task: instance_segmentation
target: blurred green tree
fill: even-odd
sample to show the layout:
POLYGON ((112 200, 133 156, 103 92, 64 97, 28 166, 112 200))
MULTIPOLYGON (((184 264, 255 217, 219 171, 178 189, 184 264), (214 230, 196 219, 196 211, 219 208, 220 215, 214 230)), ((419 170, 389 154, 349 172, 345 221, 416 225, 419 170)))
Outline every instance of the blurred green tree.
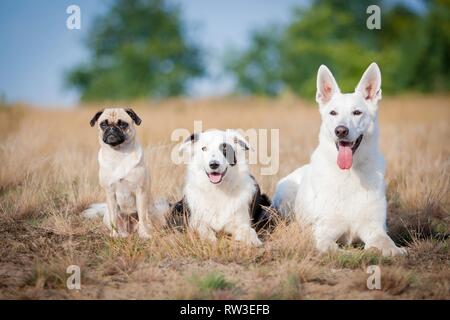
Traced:
POLYGON ((265 95, 264 94, 273 96, 278 94, 282 89, 280 62, 280 49, 282 32, 280 28, 276 26, 271 26, 266 29, 255 31, 251 34, 251 47, 247 50, 243 52, 234 49, 227 52, 225 58, 225 64, 227 69, 231 71, 239 77, 239 85, 237 89, 237 93, 265 95))
POLYGON ((365 0, 356 1, 324 0, 315 0, 309 6, 295 9, 289 24, 273 33, 273 28, 254 33, 260 37, 253 36, 248 48, 239 52, 234 52, 231 59, 226 60, 227 69, 236 77, 237 91, 258 94, 274 95, 285 89, 309 98, 314 96, 317 70, 320 64, 326 64, 332 69, 343 91, 353 90, 366 67, 373 61, 378 62, 383 71, 383 91, 389 93, 412 89, 427 90, 449 90, 449 9, 448 0, 427 1, 427 12, 418 12, 411 9, 407 4, 396 2, 365 0), (373 3, 381 7, 381 30, 369 30, 366 26, 366 8, 373 3), (277 57, 274 63, 270 63, 266 56, 277 57))
POLYGON ((450 90, 450 0, 435 0, 430 2, 429 10, 418 31, 414 36, 413 43, 417 45, 407 54, 412 53, 416 59, 412 61, 411 69, 414 76, 411 77, 410 84, 415 88, 425 91, 446 91, 450 90))
POLYGON ((170 5, 163 0, 116 0, 106 14, 98 18, 89 33, 86 43, 92 57, 88 63, 77 66, 67 74, 67 83, 69 87, 73 87, 81 91, 81 100, 115 100, 135 98, 164 97, 183 94, 190 79, 200 76, 204 73, 200 48, 189 40, 178 7, 170 5))

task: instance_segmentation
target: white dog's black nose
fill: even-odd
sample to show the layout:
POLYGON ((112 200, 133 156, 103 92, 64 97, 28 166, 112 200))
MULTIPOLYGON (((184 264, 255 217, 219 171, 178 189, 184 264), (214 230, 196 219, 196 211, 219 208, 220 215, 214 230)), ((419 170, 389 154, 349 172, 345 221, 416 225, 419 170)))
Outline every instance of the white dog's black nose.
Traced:
POLYGON ((343 126, 339 126, 335 128, 335 133, 337 137, 341 139, 347 137, 348 133, 349 133, 349 129, 347 127, 343 126))
POLYGON ((213 160, 209 162, 209 167, 214 170, 217 169, 220 165, 221 164, 217 161, 213 160))

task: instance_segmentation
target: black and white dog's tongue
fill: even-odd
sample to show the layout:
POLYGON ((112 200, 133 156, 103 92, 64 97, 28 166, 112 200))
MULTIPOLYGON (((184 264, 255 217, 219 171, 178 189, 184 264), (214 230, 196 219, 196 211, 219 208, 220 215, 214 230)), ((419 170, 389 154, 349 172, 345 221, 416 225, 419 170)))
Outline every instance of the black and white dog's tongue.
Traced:
POLYGON ((214 173, 209 173, 208 176, 210 180, 210 182, 216 184, 220 182, 221 182, 223 175, 221 173, 213 172, 214 173))

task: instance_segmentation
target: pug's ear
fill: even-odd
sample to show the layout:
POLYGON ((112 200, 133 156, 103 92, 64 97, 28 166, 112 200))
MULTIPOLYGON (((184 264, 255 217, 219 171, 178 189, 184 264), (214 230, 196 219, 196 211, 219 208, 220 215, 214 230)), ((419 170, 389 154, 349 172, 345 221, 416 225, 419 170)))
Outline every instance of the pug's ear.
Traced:
POLYGON ((102 114, 104 110, 103 109, 99 111, 98 111, 90 121, 90 126, 93 127, 99 118, 102 114))
POLYGON ((140 125, 142 121, 139 116, 135 113, 133 109, 129 108, 126 108, 125 111, 131 118, 134 122, 135 124, 139 126, 140 125))
POLYGON ((179 150, 183 152, 186 151, 189 146, 191 146, 200 139, 200 133, 192 133, 189 137, 185 139, 183 143, 180 145, 179 150))

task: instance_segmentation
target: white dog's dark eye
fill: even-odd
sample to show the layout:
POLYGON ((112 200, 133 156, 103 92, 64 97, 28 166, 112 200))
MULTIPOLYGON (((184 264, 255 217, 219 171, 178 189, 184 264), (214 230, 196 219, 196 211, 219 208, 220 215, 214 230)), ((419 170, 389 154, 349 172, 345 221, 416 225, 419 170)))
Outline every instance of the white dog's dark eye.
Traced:
POLYGON ((202 151, 206 151, 207 149, 205 145, 203 148, 202 146, 202 151))
POLYGON ((331 110, 329 114, 333 116, 336 116, 337 114, 337 112, 333 110, 332 111, 331 110))
POLYGON ((363 113, 359 110, 355 110, 355 112, 354 110, 352 114, 356 116, 360 115, 363 113))

